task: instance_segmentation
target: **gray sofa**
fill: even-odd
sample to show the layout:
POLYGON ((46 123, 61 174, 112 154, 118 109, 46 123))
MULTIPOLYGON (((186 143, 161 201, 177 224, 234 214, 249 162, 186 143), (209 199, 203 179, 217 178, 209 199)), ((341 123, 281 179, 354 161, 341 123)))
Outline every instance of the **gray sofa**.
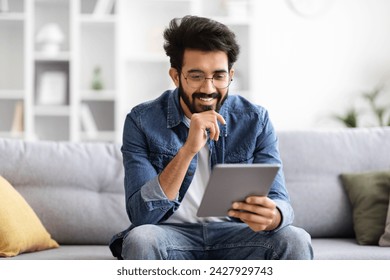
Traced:
MULTIPOLYGON (((126 228, 129 224, 124 205, 123 170, 119 145, 102 143, 28 142, 16 140, 0 139, 0 175, 4 177, 19 191, 35 211, 48 231, 61 246, 57 249, 21 254, 11 259, 113 259, 107 245, 112 235, 126 228)), ((295 212, 295 224, 307 230, 312 236, 315 259, 390 259, 390 248, 375 246, 363 246, 356 243, 354 236, 351 205, 339 177, 340 173, 390 169, 390 128, 371 128, 369 129, 346 129, 334 131, 282 131, 278 133, 280 141, 280 150, 283 161, 287 185, 295 212)))

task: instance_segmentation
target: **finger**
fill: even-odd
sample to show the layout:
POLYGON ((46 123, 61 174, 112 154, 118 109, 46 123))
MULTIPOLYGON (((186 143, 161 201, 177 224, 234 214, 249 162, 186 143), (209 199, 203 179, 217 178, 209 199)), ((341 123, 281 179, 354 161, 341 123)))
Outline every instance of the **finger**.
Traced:
POLYGON ((266 217, 272 217, 273 215, 274 209, 272 208, 267 208, 261 205, 251 204, 246 203, 242 202, 236 202, 232 204, 232 209, 235 210, 243 211, 253 213, 266 217))
POLYGON ((209 118, 208 122, 207 122, 206 126, 210 133, 209 134, 210 139, 217 141, 218 141, 220 133, 219 124, 218 126, 217 118, 215 115, 211 115, 209 118))
POLYGON ((216 141, 218 141, 220 133, 220 130, 217 122, 215 121, 213 124, 214 129, 215 133, 213 138, 212 139, 216 141))
POLYGON ((266 196, 248 196, 245 200, 246 203, 251 204, 260 205, 266 208, 274 208, 276 207, 276 203, 272 200, 266 196))
POLYGON ((271 224, 272 224, 272 219, 256 215, 253 214, 243 213, 242 218, 240 218, 242 221, 248 224, 251 223, 265 226, 266 227, 271 224))
POLYGON ((261 212, 260 211, 258 208, 262 207, 257 205, 252 204, 248 204, 243 202, 234 202, 232 205, 232 209, 235 210, 245 211, 255 213, 261 212))
POLYGON ((268 225, 272 223, 272 218, 254 214, 254 213, 231 210, 228 213, 229 216, 237 218, 246 223, 253 223, 265 225, 268 225))
POLYGON ((226 122, 222 115, 221 116, 218 112, 217 114, 217 119, 221 124, 226 125, 226 122))

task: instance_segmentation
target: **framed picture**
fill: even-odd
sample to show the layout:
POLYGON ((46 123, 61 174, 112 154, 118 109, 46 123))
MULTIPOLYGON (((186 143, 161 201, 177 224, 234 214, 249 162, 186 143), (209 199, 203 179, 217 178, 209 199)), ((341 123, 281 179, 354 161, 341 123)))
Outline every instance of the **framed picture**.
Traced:
POLYGON ((58 71, 54 71, 52 72, 44 72, 40 77, 38 91, 37 105, 66 105, 66 97, 67 77, 66 73, 58 71))

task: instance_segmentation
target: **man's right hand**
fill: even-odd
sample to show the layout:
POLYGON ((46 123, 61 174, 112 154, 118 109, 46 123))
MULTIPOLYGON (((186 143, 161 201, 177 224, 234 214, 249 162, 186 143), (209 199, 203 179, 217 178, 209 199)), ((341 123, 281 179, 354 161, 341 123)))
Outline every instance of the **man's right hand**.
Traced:
POLYGON ((172 200, 176 198, 182 183, 192 159, 201 149, 207 143, 207 131, 209 131, 209 138, 218 141, 220 133, 218 123, 227 124, 221 115, 214 111, 205 111, 205 112, 193 114, 191 120, 188 138, 183 146, 176 155, 164 169, 159 176, 159 181, 162 188, 168 199, 172 200))
POLYGON ((194 155, 206 144, 207 140, 207 133, 211 140, 218 141, 220 133, 218 122, 222 123, 225 126, 226 122, 222 116, 218 113, 213 110, 210 110, 199 113, 192 114, 190 126, 189 133, 188 137, 183 147, 186 151, 194 155))

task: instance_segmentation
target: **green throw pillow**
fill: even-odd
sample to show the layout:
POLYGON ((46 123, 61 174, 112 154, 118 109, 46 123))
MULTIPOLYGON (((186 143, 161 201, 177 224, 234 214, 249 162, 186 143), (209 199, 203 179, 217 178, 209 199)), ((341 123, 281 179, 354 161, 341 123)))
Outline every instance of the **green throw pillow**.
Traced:
MULTIPOLYGON (((379 245, 381 246, 385 246, 389 247, 390 245, 390 206, 389 204, 387 215, 386 223, 385 227, 385 231, 381 237, 379 241, 379 245)), ((390 200, 390 197, 389 198, 390 200)))
POLYGON ((379 240, 385 229, 386 218, 389 201, 390 179, 390 171, 379 171, 375 172, 370 172, 353 174, 342 174, 341 177, 342 182, 346 190, 352 205, 354 230, 358 244, 363 245, 378 245, 379 240))

